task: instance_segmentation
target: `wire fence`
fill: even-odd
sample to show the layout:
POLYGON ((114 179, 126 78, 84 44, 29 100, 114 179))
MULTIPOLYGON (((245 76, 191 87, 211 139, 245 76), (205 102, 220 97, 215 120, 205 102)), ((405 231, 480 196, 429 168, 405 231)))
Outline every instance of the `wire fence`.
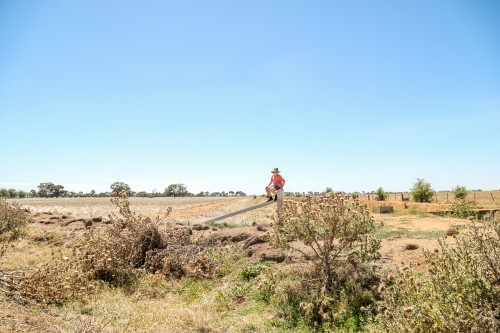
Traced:
MULTIPOLYGON (((500 204, 500 191, 474 191, 467 194, 467 199, 472 200, 480 204, 500 204)), ((455 196, 453 192, 436 192, 433 198, 432 202, 437 203, 443 203, 441 204, 451 203, 455 200, 455 196)), ((387 201, 413 201, 411 193, 407 192, 401 192, 397 193, 388 193, 387 201)), ((376 201, 378 196, 374 193, 366 193, 364 194, 359 194, 360 200, 376 201)))

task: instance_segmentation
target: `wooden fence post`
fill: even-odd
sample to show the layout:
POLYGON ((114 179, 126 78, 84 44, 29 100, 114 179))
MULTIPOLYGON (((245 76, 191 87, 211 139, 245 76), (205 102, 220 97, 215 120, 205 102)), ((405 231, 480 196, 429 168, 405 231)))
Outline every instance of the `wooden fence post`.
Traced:
POLYGON ((493 198, 493 193, 490 192, 490 194, 492 198, 493 203, 495 203, 494 196, 493 198))
POLYGON ((282 216, 283 206, 283 190, 282 188, 278 190, 277 191, 277 197, 278 215, 281 216, 282 216))

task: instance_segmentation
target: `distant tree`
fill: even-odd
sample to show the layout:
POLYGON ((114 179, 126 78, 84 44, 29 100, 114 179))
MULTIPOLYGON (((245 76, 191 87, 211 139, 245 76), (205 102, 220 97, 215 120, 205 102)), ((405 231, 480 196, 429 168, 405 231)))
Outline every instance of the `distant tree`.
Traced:
POLYGON ((59 197, 65 193, 65 191, 63 191, 64 187, 65 186, 59 185, 55 185, 55 184, 51 182, 46 182, 48 183, 41 183, 37 186, 39 190, 37 194, 41 197, 59 197))
POLYGON ((196 195, 197 197, 201 197, 205 196, 205 192, 203 191, 202 191, 197 194, 196 195))
POLYGON ((30 192, 30 196, 33 197, 37 197, 38 195, 36 190, 32 189, 30 192))
POLYGON ((122 191, 126 190, 130 190, 131 189, 129 185, 125 183, 121 182, 116 182, 109 186, 113 192, 119 193, 122 191))
POLYGON ((165 196, 174 197, 183 197, 187 195, 188 193, 187 186, 186 188, 185 184, 177 183, 179 184, 172 184, 167 187, 164 192, 165 196))
POLYGON ((234 193, 236 192, 232 191, 228 191, 228 192, 230 196, 234 196, 234 193))
POLYGON ((333 193, 333 191, 331 187, 326 187, 325 193, 333 193))
POLYGON ((18 197, 20 198, 24 198, 28 195, 27 194, 25 191, 21 190, 17 192, 18 197))
POLYGON ((240 191, 236 191, 234 195, 237 196, 246 196, 246 194, 244 192, 240 191))
POLYGON ((11 198, 15 198, 17 195, 17 191, 14 189, 10 189, 8 190, 9 194, 10 199, 11 198))
POLYGON ((205 191, 205 196, 207 196, 207 198, 210 194, 210 192, 209 191, 205 191))
POLYGON ((414 185, 411 191, 412 196, 414 201, 419 202, 431 202, 433 195, 434 197, 435 191, 431 188, 431 184, 423 179, 417 178, 417 181, 414 185))
POLYGON ((90 194, 92 197, 95 196, 95 192, 96 194, 95 190, 91 190, 90 194))

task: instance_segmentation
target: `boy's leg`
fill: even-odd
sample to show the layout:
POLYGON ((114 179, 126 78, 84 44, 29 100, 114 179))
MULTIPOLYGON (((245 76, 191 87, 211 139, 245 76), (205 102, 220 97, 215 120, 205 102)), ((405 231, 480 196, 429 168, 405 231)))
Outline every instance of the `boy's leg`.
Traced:
POLYGON ((269 199, 267 200, 269 201, 273 200, 272 193, 273 188, 268 186, 268 187, 265 188, 267 195, 269 199))

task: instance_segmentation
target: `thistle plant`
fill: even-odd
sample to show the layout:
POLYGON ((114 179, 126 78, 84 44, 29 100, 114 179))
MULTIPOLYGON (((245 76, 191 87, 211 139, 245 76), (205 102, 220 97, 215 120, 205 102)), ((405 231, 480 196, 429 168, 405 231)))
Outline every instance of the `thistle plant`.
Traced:
POLYGON ((290 237, 303 243, 311 249, 314 261, 322 273, 322 290, 328 293, 334 289, 337 276, 337 269, 345 263, 360 263, 372 260, 378 256, 377 251, 380 247, 380 241, 373 236, 377 226, 366 205, 360 204, 358 200, 352 199, 340 193, 328 193, 324 196, 307 196, 303 202, 298 203, 291 201, 285 201, 283 207, 283 214, 273 216, 273 222, 274 232, 271 238, 273 244, 284 249, 296 250, 308 256, 308 254, 292 246, 288 241, 290 237))

